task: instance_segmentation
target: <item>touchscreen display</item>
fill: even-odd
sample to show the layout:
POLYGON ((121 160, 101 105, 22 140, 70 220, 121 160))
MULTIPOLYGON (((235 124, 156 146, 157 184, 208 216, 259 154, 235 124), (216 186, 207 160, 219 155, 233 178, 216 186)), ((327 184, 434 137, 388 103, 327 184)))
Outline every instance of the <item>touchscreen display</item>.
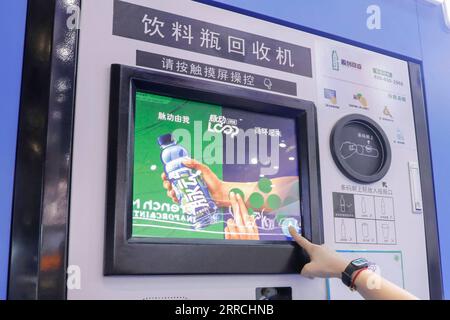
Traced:
POLYGON ((135 96, 134 137, 132 237, 137 238, 189 239, 200 240, 291 241, 288 229, 291 224, 300 232, 301 224, 297 134, 298 130, 294 119, 239 110, 239 106, 229 108, 137 91, 135 96))

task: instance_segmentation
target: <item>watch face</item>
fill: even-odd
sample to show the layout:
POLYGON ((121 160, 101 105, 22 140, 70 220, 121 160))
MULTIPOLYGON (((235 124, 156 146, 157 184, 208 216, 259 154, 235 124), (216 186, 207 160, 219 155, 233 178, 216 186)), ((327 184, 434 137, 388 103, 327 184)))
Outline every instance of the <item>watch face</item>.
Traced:
POLYGON ((361 259, 354 260, 352 263, 354 266, 359 267, 367 264, 369 262, 365 259, 361 258, 361 259))

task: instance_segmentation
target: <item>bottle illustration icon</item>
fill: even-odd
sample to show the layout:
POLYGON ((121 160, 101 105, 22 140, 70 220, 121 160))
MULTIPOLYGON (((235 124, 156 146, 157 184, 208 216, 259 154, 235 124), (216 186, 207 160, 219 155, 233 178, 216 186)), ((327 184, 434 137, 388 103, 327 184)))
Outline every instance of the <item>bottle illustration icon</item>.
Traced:
POLYGON ((341 213, 345 213, 346 211, 346 203, 343 195, 342 197, 341 195, 340 200, 340 209, 341 213))
POLYGON ((367 206, 365 197, 362 197, 361 204, 361 210, 363 214, 366 214, 367 212, 367 206))
POLYGON ((347 239, 346 227, 345 222, 342 218, 341 225, 341 240, 343 241, 347 240, 346 237, 347 239))
POLYGON ((339 61, 339 59, 338 54, 336 50, 333 50, 332 55, 332 66, 333 70, 338 71, 340 70, 339 61))
POLYGON ((382 215, 386 215, 386 204, 384 200, 384 198, 382 198, 381 201, 381 209, 382 215))
POLYGON ((185 214, 189 215, 194 217, 193 228, 197 230, 202 229, 217 222, 218 207, 211 197, 208 189, 202 177, 200 171, 195 171, 185 166, 183 162, 191 159, 187 150, 176 142, 171 134, 166 134, 158 138, 158 142, 161 147, 161 158, 167 178, 172 185, 179 203, 185 214))
POLYGON ((367 223, 363 223, 362 226, 362 234, 364 238, 368 238, 369 236, 369 225, 367 223))
POLYGON ((388 224, 384 223, 381 227, 382 227, 382 233, 384 241, 387 242, 389 240, 390 228, 388 224))

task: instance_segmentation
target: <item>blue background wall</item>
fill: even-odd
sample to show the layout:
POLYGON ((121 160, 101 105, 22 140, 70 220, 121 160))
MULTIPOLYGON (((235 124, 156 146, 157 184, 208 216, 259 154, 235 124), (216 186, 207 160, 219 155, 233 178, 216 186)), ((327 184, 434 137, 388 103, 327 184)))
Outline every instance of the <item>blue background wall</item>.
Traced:
POLYGON ((15 159, 17 128, 20 94, 21 76, 26 9, 26 0, 2 0, 0 3, 0 300, 5 299, 6 295, 8 262, 9 258, 10 225, 15 159))
POLYGON ((450 158, 450 87, 450 32, 445 25, 441 7, 432 5, 424 0, 273 0, 218 0, 218 2, 238 7, 297 24, 312 28, 410 57, 423 61, 424 72, 431 140, 439 224, 442 261, 446 298, 450 300, 450 193, 450 166, 448 162, 450 158), (379 5, 382 13, 382 29, 370 31, 366 25, 367 16, 366 9, 373 4, 379 5))
POLYGON ((256 12, 290 22, 349 39, 381 48, 418 59, 421 55, 421 50, 418 26, 417 8, 414 0, 305 0, 216 0, 219 2, 256 12), (367 15, 366 10, 372 4, 380 5, 382 11, 383 25, 381 30, 369 31, 366 26, 367 15))
POLYGON ((450 82, 450 33, 444 26, 442 14, 438 9, 420 4, 418 7, 419 27, 421 38, 422 54, 430 130, 437 204, 440 241, 441 245, 441 254, 446 298, 450 299, 450 208, 450 167, 449 163, 450 155, 450 82))

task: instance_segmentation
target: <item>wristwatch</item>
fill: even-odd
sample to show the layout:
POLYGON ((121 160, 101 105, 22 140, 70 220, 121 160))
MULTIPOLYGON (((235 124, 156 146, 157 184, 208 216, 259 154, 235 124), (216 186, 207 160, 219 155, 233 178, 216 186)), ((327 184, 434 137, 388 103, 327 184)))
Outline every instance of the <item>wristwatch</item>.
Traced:
POLYGON ((352 285, 352 277, 355 272, 359 270, 368 268, 369 266, 369 261, 363 258, 359 258, 355 260, 354 260, 350 263, 342 274, 342 281, 347 287, 351 287, 352 285))

